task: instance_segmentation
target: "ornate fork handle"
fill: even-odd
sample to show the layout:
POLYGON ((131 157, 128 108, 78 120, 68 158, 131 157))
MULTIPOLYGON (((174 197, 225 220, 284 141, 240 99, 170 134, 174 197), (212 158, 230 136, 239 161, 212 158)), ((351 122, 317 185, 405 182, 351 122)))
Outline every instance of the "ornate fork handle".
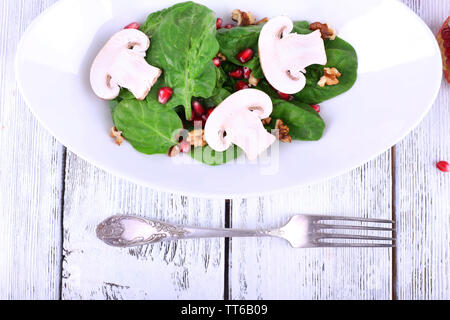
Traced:
POLYGON ((209 228, 202 228, 184 227, 134 216, 114 216, 104 220, 96 229, 97 237, 109 245, 119 247, 130 247, 154 243, 162 241, 171 240, 195 238, 235 237, 252 237, 275 236, 279 234, 279 230, 247 230, 231 229, 209 228))

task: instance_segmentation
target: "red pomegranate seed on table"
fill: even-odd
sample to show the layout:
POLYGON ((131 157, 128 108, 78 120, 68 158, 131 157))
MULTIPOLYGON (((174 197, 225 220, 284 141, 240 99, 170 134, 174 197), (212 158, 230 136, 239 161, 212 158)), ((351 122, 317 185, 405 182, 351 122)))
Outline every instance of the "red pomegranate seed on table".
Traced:
POLYGON ((249 48, 247 48, 237 54, 236 58, 242 63, 246 63, 247 62, 251 59, 252 59, 253 55, 253 50, 249 48))
POLYGON ((201 103, 197 101, 194 101, 192 104, 192 108, 195 114, 201 118, 201 116, 205 114, 205 110, 201 103))
POLYGON ((162 104, 166 104, 170 99, 173 93, 173 90, 169 87, 164 87, 160 89, 158 95, 158 101, 162 104))
POLYGON ((446 161, 439 161, 436 165, 436 166, 440 171, 445 172, 450 172, 450 164, 446 161))
POLYGON ((247 79, 249 79, 252 72, 252 70, 251 69, 247 67, 243 67, 244 78, 247 79))
POLYGON ((224 26, 224 28, 229 29, 233 28, 234 26, 234 24, 228 24, 224 26))
POLYGON ((284 93, 279 91, 277 91, 278 96, 282 99, 285 100, 292 100, 293 98, 293 96, 289 94, 284 93))
POLYGON ((248 89, 249 87, 247 83, 243 81, 238 81, 236 84, 236 90, 248 89))
POLYGON ((315 111, 319 113, 320 111, 320 106, 318 105, 311 105, 311 106, 315 111))
POLYGON ((136 22, 132 22, 134 23, 131 23, 128 25, 123 28, 125 29, 139 29, 140 27, 140 25, 136 22))
POLYGON ((244 73, 242 69, 243 68, 239 68, 233 71, 229 72, 230 77, 238 79, 242 78, 244 73))
POLYGON ((223 20, 221 18, 217 18, 216 23, 216 28, 217 30, 222 28, 222 26, 223 20))
POLYGON ((219 67, 221 65, 221 61, 220 58, 216 57, 214 59, 213 57, 213 61, 212 59, 214 65, 217 67, 219 67))

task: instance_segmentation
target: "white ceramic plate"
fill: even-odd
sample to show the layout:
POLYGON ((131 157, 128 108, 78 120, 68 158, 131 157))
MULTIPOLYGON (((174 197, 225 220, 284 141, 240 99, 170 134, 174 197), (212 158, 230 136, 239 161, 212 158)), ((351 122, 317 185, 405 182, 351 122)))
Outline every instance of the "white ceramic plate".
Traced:
POLYGON ((355 47, 359 58, 358 80, 350 91, 321 105, 321 114, 327 125, 323 139, 317 142, 298 142, 281 145, 278 163, 270 164, 276 174, 269 174, 269 164, 231 164, 215 167, 200 165, 175 165, 167 155, 148 156, 139 153, 127 144, 117 147, 108 134, 112 124, 108 104, 92 94, 89 82, 89 68, 96 54, 110 36, 132 21, 144 21, 148 14, 171 5, 178 1, 118 0, 61 0, 34 21, 24 35, 17 52, 16 65, 17 78, 22 92, 35 116, 58 140, 78 155, 101 168, 131 180, 157 189, 196 196, 225 197, 265 194, 303 184, 308 184, 343 173, 368 161, 392 146, 416 126, 430 108, 437 94, 442 77, 440 52, 434 37, 424 22, 400 2, 388 0, 336 0, 265 1, 257 0, 235 1, 199 1, 217 12, 218 16, 229 17, 232 9, 251 10, 257 17, 274 16, 284 14, 295 20, 324 21, 337 28, 339 35, 355 47))

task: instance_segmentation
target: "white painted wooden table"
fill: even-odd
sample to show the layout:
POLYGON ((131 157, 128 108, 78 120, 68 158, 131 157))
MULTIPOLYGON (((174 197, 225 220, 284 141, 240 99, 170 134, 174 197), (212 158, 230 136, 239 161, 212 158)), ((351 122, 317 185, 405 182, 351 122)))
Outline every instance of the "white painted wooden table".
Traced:
MULTIPOLYGON (((13 61, 19 38, 32 19, 52 4, 55 0, 0 0, 0 285, 0 299, 228 299, 450 299, 450 175, 437 171, 434 165, 436 161, 450 158, 450 85, 443 83, 439 96, 431 111, 420 125, 400 143, 374 160, 349 173, 314 186, 302 187, 285 194, 247 199, 209 200, 178 196, 141 187, 108 174, 85 162, 58 143, 40 126, 24 104, 15 84, 13 61), (281 224, 293 213, 320 213, 396 219, 398 228, 398 247, 394 249, 327 249, 293 250, 284 242, 272 239, 197 240, 158 244, 130 250, 120 250, 106 246, 94 237, 96 223, 115 213, 132 213, 174 222, 202 226, 254 227, 281 224)), ((450 0, 404 0, 435 32, 450 13, 450 0)))

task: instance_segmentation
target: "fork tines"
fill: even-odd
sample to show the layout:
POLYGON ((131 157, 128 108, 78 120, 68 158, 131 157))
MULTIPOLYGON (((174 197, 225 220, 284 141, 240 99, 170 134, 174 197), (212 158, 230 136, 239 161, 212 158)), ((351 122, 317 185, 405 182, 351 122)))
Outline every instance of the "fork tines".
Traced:
POLYGON ((313 241, 316 246, 327 247, 395 247, 396 236, 389 236, 367 235, 355 234, 355 232, 368 231, 387 232, 391 232, 395 234, 395 221, 383 219, 381 219, 345 217, 341 216, 314 216, 313 221, 313 226, 314 230, 313 235, 313 241), (376 226, 364 225, 361 223, 367 223, 386 224, 383 226, 376 226), (333 220, 337 222, 351 222, 351 224, 333 224, 333 220), (337 230, 343 231, 347 231, 350 233, 332 233, 337 230), (360 223, 359 225, 355 225, 355 223, 360 223), (325 230, 331 230, 326 233, 325 230))

